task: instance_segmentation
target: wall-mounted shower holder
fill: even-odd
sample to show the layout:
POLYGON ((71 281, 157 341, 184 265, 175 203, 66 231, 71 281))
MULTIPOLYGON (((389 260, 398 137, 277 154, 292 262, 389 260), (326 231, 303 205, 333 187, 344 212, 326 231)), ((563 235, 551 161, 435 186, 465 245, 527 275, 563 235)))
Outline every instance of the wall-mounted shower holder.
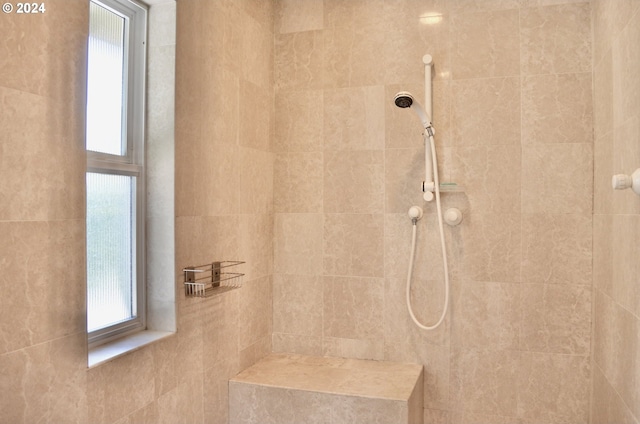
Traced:
POLYGON ((638 195, 640 195, 640 168, 633 171, 632 175, 620 174, 614 175, 612 178, 612 185, 613 189, 617 190, 621 190, 625 189, 630 188, 638 195))
POLYGON ((456 226, 461 223, 463 217, 462 213, 459 209, 455 208, 450 208, 445 211, 444 216, 444 221, 450 226, 456 226))
POLYGON ((246 263, 243 261, 215 261, 204 265, 194 266, 189 266, 183 269, 184 277, 185 297, 208 297, 243 286, 242 281, 243 273, 233 272, 229 272, 224 269, 246 263))

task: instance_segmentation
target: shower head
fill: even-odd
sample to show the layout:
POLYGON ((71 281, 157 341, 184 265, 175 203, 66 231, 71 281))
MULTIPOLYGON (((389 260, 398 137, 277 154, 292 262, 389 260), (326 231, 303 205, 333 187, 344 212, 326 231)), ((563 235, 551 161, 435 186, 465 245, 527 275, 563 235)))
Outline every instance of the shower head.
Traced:
POLYGON ((398 92, 395 96, 394 101, 396 106, 400 108, 411 108, 416 112, 422 123, 424 128, 429 128, 431 125, 430 116, 429 118, 427 114, 419 102, 415 101, 414 97, 408 92, 398 92))
POLYGON ((394 101, 396 105, 400 108, 405 108, 409 107, 413 104, 414 100, 413 96, 408 92, 400 92, 396 94, 394 101))

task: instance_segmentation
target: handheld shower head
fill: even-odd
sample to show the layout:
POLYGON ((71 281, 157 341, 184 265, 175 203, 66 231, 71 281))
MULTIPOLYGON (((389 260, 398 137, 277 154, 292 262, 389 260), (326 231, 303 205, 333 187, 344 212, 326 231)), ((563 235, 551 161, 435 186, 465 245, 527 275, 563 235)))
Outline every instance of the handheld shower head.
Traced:
POLYGON ((431 127, 431 122, 430 118, 422 107, 419 102, 415 101, 414 97, 408 92, 402 92, 396 93, 394 100, 396 106, 400 108, 410 108, 414 110, 417 114, 421 121, 423 126, 425 129, 431 127))
POLYGON ((397 107, 401 108, 405 108, 409 107, 413 104, 414 100, 413 96, 408 92, 400 92, 395 95, 394 101, 397 107))

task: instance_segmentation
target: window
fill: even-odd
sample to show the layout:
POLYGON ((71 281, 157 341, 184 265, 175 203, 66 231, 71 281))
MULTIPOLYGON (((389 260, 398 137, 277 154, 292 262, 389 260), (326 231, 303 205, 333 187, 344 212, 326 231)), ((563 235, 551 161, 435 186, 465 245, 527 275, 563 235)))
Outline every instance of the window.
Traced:
POLYGON ((87 319, 90 345, 96 345, 120 336, 145 328, 145 199, 144 128, 146 9, 129 0, 90 1, 90 24, 88 46, 86 133, 87 165, 86 183, 87 261, 87 319))

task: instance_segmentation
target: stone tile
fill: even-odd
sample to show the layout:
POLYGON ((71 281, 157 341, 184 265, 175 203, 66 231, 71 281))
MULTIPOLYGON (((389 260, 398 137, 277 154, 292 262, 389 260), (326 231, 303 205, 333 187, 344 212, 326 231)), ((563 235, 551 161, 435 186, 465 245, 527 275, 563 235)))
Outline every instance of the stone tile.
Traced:
POLYGON ((521 115, 520 106, 521 102, 520 83, 520 77, 504 77, 497 78, 457 80, 452 83, 452 113, 453 141, 456 146, 470 146, 519 145, 521 134, 521 115))
POLYGON ((322 248, 323 232, 323 215, 317 214, 276 214, 274 225, 274 268, 277 273, 296 275, 321 275, 323 267, 323 252, 322 248), (305 237, 300 237, 303 233, 305 237))
POLYGON ((320 90, 293 90, 281 89, 276 92, 275 99, 275 127, 274 144, 276 152, 318 152, 323 150, 324 136, 323 120, 324 114, 324 93, 320 90))
POLYGON ((592 300, 590 286, 575 286, 548 284, 522 284, 520 303, 522 312, 519 336, 519 348, 526 351, 578 355, 586 355, 590 352, 591 334, 591 320, 592 300))
POLYGON ((518 76, 520 71, 520 59, 518 10, 495 10, 483 12, 458 14, 453 16, 452 22, 453 44, 452 67, 452 75, 454 79, 506 76, 518 76))
POLYGON ((273 333, 285 333, 289 335, 297 335, 309 337, 316 336, 322 336, 323 330, 323 283, 321 277, 311 276, 275 274, 274 278, 273 295, 273 333))
POLYGON ((455 286, 452 307, 454 316, 452 328, 452 340, 459 349, 479 348, 508 349, 518 349, 518 338, 524 321, 519 307, 521 288, 519 284, 505 283, 463 282, 455 286))
POLYGON ((562 423, 568 423, 589 422, 589 383, 590 369, 588 357, 564 355, 530 353, 523 354, 518 372, 517 390, 518 394, 518 416, 526 420, 562 423))
POLYGON ((291 33, 324 29, 324 5, 322 0, 280 0, 275 3, 276 12, 275 17, 276 24, 275 29, 276 33, 291 33))
POLYGON ((465 224, 461 229, 463 247, 465 254, 463 258, 463 275, 465 279, 476 281, 518 282, 522 281, 521 272, 522 255, 521 216, 516 214, 467 214, 464 219, 465 224))
POLYGON ((561 143, 578 143, 591 144, 593 139, 592 77, 591 73, 572 73, 568 74, 535 75, 523 77, 522 84, 522 144, 561 143))
POLYGON ((576 284, 588 286, 592 281, 592 219, 590 215, 572 214, 523 214, 522 219, 523 254, 522 267, 523 281, 533 283, 576 284))
POLYGON ((542 74, 555 74, 577 72, 591 72, 591 8, 589 2, 584 3, 575 3, 552 6, 522 9, 520 15, 521 55, 521 69, 523 75, 542 74))
POLYGON ((367 150, 380 150, 384 147, 385 127, 384 86, 369 86, 361 87, 334 89, 328 89, 324 91, 324 148, 337 151, 352 150, 358 151, 367 150))
POLYGON ((366 277, 384 277, 383 234, 383 215, 379 214, 324 214, 323 265, 325 275, 359 276, 366 277))
POLYGON ((478 213, 520 213, 521 203, 521 149, 520 145, 506 146, 461 146, 454 149, 452 180, 462 186, 468 199, 471 210, 478 213))
POLYGON ((362 150, 360 151, 325 151, 324 158, 323 199, 323 209, 325 213, 375 213, 383 210, 384 188, 384 151, 374 151, 362 150))
POLYGON ((590 143, 563 143, 559 144, 540 144, 523 146, 522 155, 522 213, 571 214, 589 214, 592 210, 592 193, 593 179, 592 175, 593 149, 590 143))
POLYGON ((378 278, 330 277, 325 277, 323 282, 324 288, 323 296, 324 300, 323 319, 323 332, 326 337, 353 339, 375 340, 383 337, 383 315, 384 293, 384 281, 378 278))
POLYGON ((288 34, 275 35, 275 89, 314 89, 323 88, 324 81, 323 76, 324 72, 323 67, 325 54, 323 50, 323 31, 307 31, 288 34))

